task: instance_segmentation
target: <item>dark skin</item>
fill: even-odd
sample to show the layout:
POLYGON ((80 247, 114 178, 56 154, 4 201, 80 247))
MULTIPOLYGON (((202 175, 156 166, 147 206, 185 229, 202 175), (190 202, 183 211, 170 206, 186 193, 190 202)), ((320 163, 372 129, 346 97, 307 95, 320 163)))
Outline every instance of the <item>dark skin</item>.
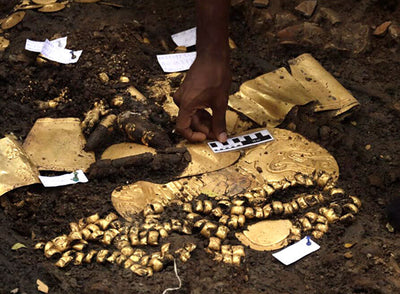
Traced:
POLYGON ((231 78, 231 73, 229 65, 229 31, 228 33, 230 0, 196 0, 197 20, 197 45, 196 43, 197 56, 195 61, 187 74, 183 83, 174 96, 174 100, 179 108, 179 112, 176 122, 176 131, 178 132, 190 142, 199 142, 209 139, 218 140, 224 143, 227 139, 225 116, 228 100, 231 78), (210 114, 204 109, 211 108, 213 114, 210 114))

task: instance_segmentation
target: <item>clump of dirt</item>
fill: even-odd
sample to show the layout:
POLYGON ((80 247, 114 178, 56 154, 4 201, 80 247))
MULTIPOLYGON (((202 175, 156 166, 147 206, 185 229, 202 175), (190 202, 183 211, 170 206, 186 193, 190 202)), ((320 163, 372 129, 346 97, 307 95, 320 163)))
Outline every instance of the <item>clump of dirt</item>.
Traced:
MULTIPOLYGON (((296 12, 295 7, 302 1, 286 0, 271 0, 267 8, 258 8, 249 0, 233 1, 231 12, 231 37, 238 47, 232 51, 233 82, 231 92, 237 91, 241 83, 281 66, 287 66, 287 60, 306 52, 310 53, 362 103, 358 109, 339 118, 332 118, 326 113, 314 113, 309 106, 294 108, 280 127, 293 130, 322 145, 337 159, 340 167, 340 186, 362 199, 363 206, 354 224, 348 227, 339 224, 331 226, 329 233, 319 241, 322 249, 291 266, 285 267, 272 257, 270 253, 247 250, 244 264, 238 268, 212 261, 202 249, 195 250, 187 263, 178 262, 178 271, 182 281, 181 293, 397 293, 400 287, 398 280, 400 253, 396 235, 386 229, 385 205, 400 195, 400 133, 400 97, 399 93, 400 41, 397 32, 400 11, 396 1, 319 1, 315 12, 309 19, 296 12), (380 37, 371 34, 376 27, 390 19, 393 27, 380 37), (351 248, 344 248, 345 243, 356 244, 351 248)), ((81 119, 96 101, 102 100, 110 105, 116 95, 126 95, 125 89, 132 84, 153 103, 164 98, 155 96, 147 89, 155 80, 166 80, 154 56, 175 49, 169 35, 195 26, 195 1, 116 1, 122 8, 98 4, 71 4, 62 11, 47 14, 28 9, 25 19, 13 28, 0 33, 10 40, 10 46, 0 54, 0 136, 12 133, 23 141, 36 119, 43 117, 77 117, 81 119), (84 51, 77 64, 63 65, 50 62, 38 63, 36 54, 24 50, 25 39, 42 40, 68 35, 68 48, 84 51), (53 109, 39 109, 36 101, 49 101, 59 96, 63 89, 67 89, 64 102, 53 109), (106 84, 99 77, 99 73, 106 73, 110 80, 106 84), (129 83, 119 83, 120 76, 129 76, 129 83), (151 42, 142 42, 145 37, 151 42)), ((172 265, 150 278, 141 278, 117 266, 96 264, 58 269, 39 252, 31 249, 37 241, 50 239, 65 232, 70 222, 97 212, 103 215, 113 210, 109 195, 118 186, 144 179, 161 183, 170 181, 184 164, 180 161, 167 169, 137 168, 115 176, 92 179, 88 184, 46 189, 39 185, 16 189, 1 197, 0 224, 0 269, 1 273, 0 294, 19 288, 17 293, 37 293, 36 279, 40 279, 50 287, 50 293, 125 293, 129 292, 159 293, 178 284, 172 265), (19 241, 29 248, 12 251, 11 246, 19 241)), ((0 18, 4 18, 18 1, 0 1, 0 18)), ((173 143, 179 140, 178 135, 172 134, 173 120, 163 127, 173 143)), ((196 237, 175 236, 176 242, 196 237)), ((179 86, 180 78, 171 85, 173 90, 179 86)), ((128 138, 119 136, 112 140, 123 141, 128 138)))

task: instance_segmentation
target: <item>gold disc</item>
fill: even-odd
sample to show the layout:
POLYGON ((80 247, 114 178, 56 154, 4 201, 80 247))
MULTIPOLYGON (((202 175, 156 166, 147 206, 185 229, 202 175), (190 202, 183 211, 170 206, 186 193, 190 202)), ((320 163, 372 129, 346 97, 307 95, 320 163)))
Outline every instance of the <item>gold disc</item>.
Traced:
POLYGON ((262 251, 267 251, 276 250, 285 247, 288 243, 288 238, 290 235, 290 231, 292 224, 290 220, 284 219, 282 220, 271 220, 261 221, 255 224, 248 226, 247 229, 240 233, 235 234, 238 239, 245 245, 255 250, 262 251))

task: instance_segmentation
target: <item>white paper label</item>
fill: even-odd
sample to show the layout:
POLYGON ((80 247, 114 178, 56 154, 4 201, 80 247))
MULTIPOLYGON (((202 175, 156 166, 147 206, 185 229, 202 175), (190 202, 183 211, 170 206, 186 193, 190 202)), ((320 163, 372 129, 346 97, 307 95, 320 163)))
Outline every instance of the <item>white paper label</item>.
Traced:
POLYGON ((42 49, 41 54, 46 58, 52 61, 65 64, 76 63, 79 59, 82 53, 82 50, 76 51, 58 47, 53 44, 48 40, 46 40, 42 49))
POLYGON ((171 37, 177 46, 183 46, 187 47, 194 46, 196 43, 196 31, 197 31, 196 27, 189 29, 172 35, 171 37))
MULTIPOLYGON (((39 53, 41 52, 45 43, 46 42, 39 41, 35 41, 28 39, 27 38, 25 46, 25 50, 26 50, 39 53)), ((65 48, 67 43, 67 37, 63 37, 51 41, 49 42, 56 46, 60 48, 65 48)))
POLYGON ((88 182, 88 180, 86 176, 83 172, 82 170, 78 170, 75 172, 59 176, 48 177, 46 176, 39 176, 39 178, 44 186, 47 187, 55 187, 69 185, 79 183, 84 183, 88 182))
POLYGON ((169 54, 157 55, 157 57, 158 61, 164 72, 168 72, 169 73, 174 72, 185 71, 189 69, 195 60, 196 58, 196 52, 191 52, 189 53, 183 53, 169 54))
POLYGON ((211 148, 214 153, 226 152, 248 147, 259 144, 268 142, 274 140, 274 139, 267 129, 263 130, 244 135, 236 136, 237 137, 228 138, 226 142, 222 143, 218 141, 213 141, 208 143, 209 147, 211 148))
POLYGON ((313 241, 307 236, 293 245, 289 246, 282 250, 276 253, 272 254, 272 255, 285 265, 289 265, 299 260, 309 254, 318 250, 320 247, 318 244, 313 241))

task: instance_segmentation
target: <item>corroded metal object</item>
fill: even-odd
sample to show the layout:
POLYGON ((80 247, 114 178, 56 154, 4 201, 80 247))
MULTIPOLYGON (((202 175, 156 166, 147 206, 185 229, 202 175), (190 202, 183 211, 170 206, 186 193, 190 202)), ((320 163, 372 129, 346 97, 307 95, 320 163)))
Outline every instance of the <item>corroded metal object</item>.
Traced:
POLYGON ((85 172, 95 160, 93 153, 83 151, 85 144, 85 139, 81 131, 79 118, 61 118, 57 119, 47 118, 43 118, 37 120, 25 140, 23 147, 33 163, 37 165, 39 170, 70 171, 81 169, 85 172))
POLYGON ((0 196, 7 192, 19 187, 34 184, 40 182, 38 177, 39 173, 35 165, 30 160, 28 156, 17 141, 10 136, 8 136, 0 140, 0 196))
POLYGON ((119 188, 112 193, 112 201, 115 208, 124 218, 129 219, 142 210, 146 204, 156 200, 165 204, 176 198, 183 198, 187 200, 191 200, 201 194, 205 194, 211 197, 222 197, 229 198, 242 195, 250 199, 255 199, 269 195, 275 191, 285 189, 297 184, 313 185, 312 179, 315 175, 318 179, 320 185, 334 184, 339 176, 338 166, 335 160, 325 149, 297 134, 287 130, 273 129, 272 133, 275 141, 259 145, 246 151, 244 156, 234 165, 214 172, 210 172, 197 177, 192 177, 173 181, 163 185, 142 181, 119 188))

